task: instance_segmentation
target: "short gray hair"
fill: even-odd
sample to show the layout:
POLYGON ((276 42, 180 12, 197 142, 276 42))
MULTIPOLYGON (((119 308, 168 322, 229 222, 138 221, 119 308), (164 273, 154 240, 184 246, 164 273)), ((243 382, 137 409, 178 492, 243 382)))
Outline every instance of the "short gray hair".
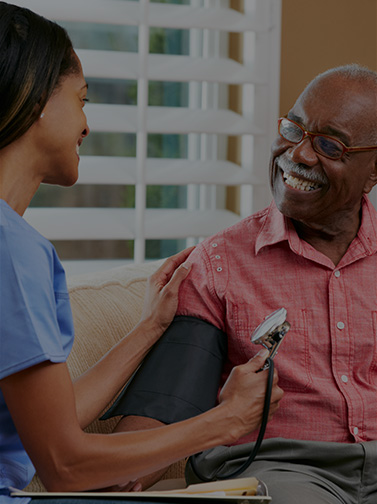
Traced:
POLYGON ((355 63, 349 64, 331 68, 319 74, 313 79, 311 83, 316 82, 321 79, 328 76, 337 76, 361 82, 368 82, 373 83, 377 86, 377 72, 367 67, 355 63))

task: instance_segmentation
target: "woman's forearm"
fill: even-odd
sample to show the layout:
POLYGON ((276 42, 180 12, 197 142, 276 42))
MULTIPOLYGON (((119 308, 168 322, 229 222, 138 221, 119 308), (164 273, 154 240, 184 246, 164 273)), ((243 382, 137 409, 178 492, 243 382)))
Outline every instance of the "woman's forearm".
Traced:
MULTIPOLYGON (((0 383, 1 389, 19 435, 44 485, 50 490, 89 490, 115 485, 121 485, 162 468, 193 453, 221 444, 230 443, 258 427, 263 409, 267 372, 258 372, 263 365, 266 357, 258 356, 249 362, 234 368, 221 394, 219 406, 194 418, 164 427, 135 432, 110 434, 89 434, 83 431, 76 415, 76 402, 72 383, 65 363, 54 364, 45 362, 5 378, 0 383)), ((283 393, 277 386, 277 376, 274 382, 270 412, 275 411, 283 393)))
POLYGON ((60 465, 50 472, 52 466, 48 464, 49 472, 42 481, 50 491, 81 491, 117 485, 121 485, 167 466, 196 452, 233 441, 239 437, 239 432, 235 425, 232 429, 232 420, 222 405, 197 417, 175 424, 145 431, 106 435, 81 433, 69 448, 70 453, 59 453, 60 465))
POLYGON ((149 321, 147 320, 140 323, 126 336, 115 346, 100 359, 96 364, 75 380, 74 385, 74 390, 76 401, 76 409, 80 425, 83 429, 98 417, 98 416, 129 379, 142 361, 151 347, 157 340, 160 335, 149 321))

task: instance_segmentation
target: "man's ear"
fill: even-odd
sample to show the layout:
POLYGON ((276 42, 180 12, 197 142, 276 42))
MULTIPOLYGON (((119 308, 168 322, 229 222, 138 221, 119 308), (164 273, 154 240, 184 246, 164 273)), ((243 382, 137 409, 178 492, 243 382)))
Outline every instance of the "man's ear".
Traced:
POLYGON ((364 187, 364 193, 367 194, 370 192, 377 183, 377 155, 374 160, 374 164, 371 171, 370 176, 366 182, 365 186, 364 187))

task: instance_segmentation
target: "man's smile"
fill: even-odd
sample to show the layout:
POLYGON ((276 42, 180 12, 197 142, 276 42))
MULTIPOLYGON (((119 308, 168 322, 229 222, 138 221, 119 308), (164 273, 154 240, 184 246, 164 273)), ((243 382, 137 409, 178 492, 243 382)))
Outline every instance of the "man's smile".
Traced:
POLYGON ((275 161, 275 166, 277 170, 281 172, 283 182, 290 187, 296 190, 304 192, 310 192, 320 190, 327 182, 325 175, 318 172, 304 165, 295 163, 283 156, 278 156, 275 161))
POLYGON ((287 172, 282 171, 283 178, 285 183, 291 187, 302 191, 313 191, 321 188, 321 184, 318 183, 310 180, 299 178, 287 173, 287 172))

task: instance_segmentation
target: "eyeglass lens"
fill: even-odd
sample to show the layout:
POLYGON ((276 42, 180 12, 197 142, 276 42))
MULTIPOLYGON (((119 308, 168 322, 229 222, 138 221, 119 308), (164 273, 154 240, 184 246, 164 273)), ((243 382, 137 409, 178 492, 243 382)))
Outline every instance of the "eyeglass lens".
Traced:
MULTIPOLYGON (((337 159, 341 157, 343 153, 343 145, 335 139, 330 138, 319 135, 311 137, 313 147, 316 152, 330 158, 337 159)), ((279 134, 285 139, 293 143, 300 143, 304 137, 305 131, 298 125, 286 118, 283 118, 280 123, 279 134)))

